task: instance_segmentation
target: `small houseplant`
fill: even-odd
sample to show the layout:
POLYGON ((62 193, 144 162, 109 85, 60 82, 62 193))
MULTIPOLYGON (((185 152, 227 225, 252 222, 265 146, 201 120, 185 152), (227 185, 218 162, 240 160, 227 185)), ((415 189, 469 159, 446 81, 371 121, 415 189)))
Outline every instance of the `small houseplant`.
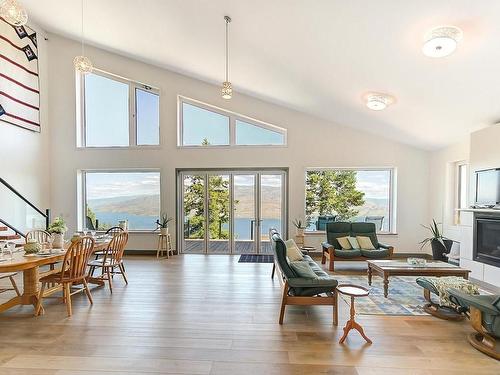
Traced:
POLYGON ((421 246, 421 250, 425 246, 430 243, 434 260, 438 260, 445 261, 448 259, 443 255, 450 252, 453 242, 453 241, 443 236, 440 230, 437 222, 433 219, 432 224, 428 225, 430 226, 421 225, 425 228, 430 231, 432 236, 427 238, 420 242, 421 246))
POLYGON ((160 234, 165 235, 169 234, 168 233, 168 223, 173 220, 172 218, 168 217, 166 213, 165 213, 161 215, 161 216, 156 222, 157 226, 156 230, 160 229, 160 234))
POLYGON ((304 235, 304 231, 307 227, 307 226, 306 222, 302 221, 302 219, 294 219, 292 222, 292 223, 296 228, 296 232, 297 236, 302 236, 304 235))
POLYGON ((52 223, 48 227, 47 231, 52 234, 53 239, 52 246, 55 248, 63 248, 64 246, 64 235, 68 228, 67 227, 62 217, 56 217, 52 223))

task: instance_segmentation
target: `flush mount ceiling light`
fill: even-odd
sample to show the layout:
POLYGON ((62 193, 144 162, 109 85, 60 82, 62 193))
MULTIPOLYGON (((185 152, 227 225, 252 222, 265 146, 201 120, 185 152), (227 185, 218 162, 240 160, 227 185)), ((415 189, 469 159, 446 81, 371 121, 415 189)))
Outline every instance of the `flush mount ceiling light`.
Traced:
POLYGON ((431 30, 426 36, 422 49, 425 56, 438 58, 447 56, 451 54, 456 50, 458 43, 462 38, 463 34, 459 28, 454 26, 444 26, 440 27, 437 27, 431 30))
POLYGON ((366 106, 370 109, 376 111, 384 110, 385 109, 391 104, 394 102, 394 99, 389 95, 381 93, 370 93, 365 96, 366 104, 366 106))
POLYGON ((228 16, 224 16, 225 24, 225 80, 222 84, 221 92, 222 98, 227 100, 232 98, 232 95, 233 91, 231 82, 229 82, 228 73, 228 57, 229 53, 228 42, 228 25, 231 21, 231 18, 228 16))
POLYGON ((83 74, 92 73, 93 67, 91 60, 85 56, 84 31, 84 9, 83 0, 81 0, 81 55, 74 58, 73 63, 76 70, 83 74))
POLYGON ((0 17, 1 17, 10 24, 14 26, 22 26, 26 24, 28 19, 28 16, 26 11, 20 3, 15 0, 4 0, 0 2, 0 17))

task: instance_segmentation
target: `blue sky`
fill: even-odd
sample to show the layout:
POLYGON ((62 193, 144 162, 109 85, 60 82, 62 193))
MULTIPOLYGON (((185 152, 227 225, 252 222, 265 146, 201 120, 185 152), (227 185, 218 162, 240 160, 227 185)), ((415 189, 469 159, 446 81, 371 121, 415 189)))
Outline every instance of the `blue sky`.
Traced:
POLYGON ((155 195, 160 194, 160 172, 154 172, 114 173, 86 172, 86 191, 87 199, 112 198, 122 196, 149 195, 155 195))
MULTIPOLYGON (((94 74, 86 74, 85 79, 85 105, 86 127, 86 146, 129 146, 129 86, 124 83, 94 74)), ((159 96, 153 93, 136 88, 137 144, 142 145, 159 145, 159 96)))

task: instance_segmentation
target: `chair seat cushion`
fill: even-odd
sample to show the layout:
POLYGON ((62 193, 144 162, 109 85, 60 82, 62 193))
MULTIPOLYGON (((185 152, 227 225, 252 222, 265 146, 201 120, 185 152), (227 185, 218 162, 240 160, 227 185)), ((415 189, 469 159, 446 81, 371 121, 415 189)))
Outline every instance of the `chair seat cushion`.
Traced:
POLYGON ((436 295, 439 295, 439 292, 431 279, 429 279, 426 277, 419 277, 416 279, 416 283, 425 289, 429 290, 432 293, 436 295))
POLYGON ((342 250, 336 249, 335 248, 334 253, 336 257, 345 258, 353 258, 361 256, 361 250, 357 249, 347 250, 342 250))
POLYGON ((361 249, 361 253, 364 257, 368 258, 377 259, 388 257, 389 257, 389 250, 387 249, 383 249, 369 250, 361 249))

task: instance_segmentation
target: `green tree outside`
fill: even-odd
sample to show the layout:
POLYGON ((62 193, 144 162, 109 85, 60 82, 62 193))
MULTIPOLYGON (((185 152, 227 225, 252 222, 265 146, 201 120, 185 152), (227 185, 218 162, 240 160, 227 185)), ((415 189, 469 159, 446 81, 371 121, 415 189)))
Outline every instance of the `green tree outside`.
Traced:
POLYGON ((308 171, 306 178, 306 214, 307 220, 311 220, 312 216, 317 215, 337 215, 340 220, 348 220, 356 216, 360 211, 356 208, 365 204, 364 197, 364 193, 356 189, 356 171, 342 170, 326 170, 324 171, 308 171))

